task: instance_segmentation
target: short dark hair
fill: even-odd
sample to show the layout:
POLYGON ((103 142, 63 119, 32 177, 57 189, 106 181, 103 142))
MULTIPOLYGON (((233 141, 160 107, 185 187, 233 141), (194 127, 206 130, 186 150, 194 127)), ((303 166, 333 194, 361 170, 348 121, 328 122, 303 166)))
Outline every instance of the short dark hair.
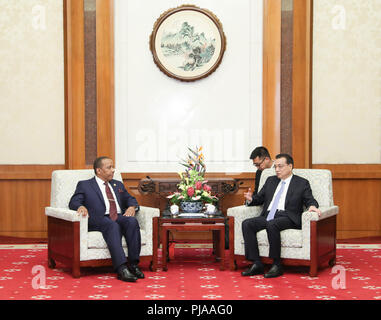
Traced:
POLYGON ((287 164, 291 164, 293 168, 294 166, 294 161, 291 155, 285 153, 281 153, 277 155, 276 154, 276 159, 285 158, 287 164))
POLYGON ((101 168, 102 166, 102 161, 105 159, 110 159, 110 158, 106 156, 102 156, 100 157, 99 157, 94 160, 93 167, 95 174, 97 174, 96 170, 97 168, 101 168))
POLYGON ((257 157, 262 158, 269 157, 271 159, 270 153, 269 152, 266 147, 262 146, 259 146, 254 149, 251 154, 250 157, 251 160, 255 159, 257 157))

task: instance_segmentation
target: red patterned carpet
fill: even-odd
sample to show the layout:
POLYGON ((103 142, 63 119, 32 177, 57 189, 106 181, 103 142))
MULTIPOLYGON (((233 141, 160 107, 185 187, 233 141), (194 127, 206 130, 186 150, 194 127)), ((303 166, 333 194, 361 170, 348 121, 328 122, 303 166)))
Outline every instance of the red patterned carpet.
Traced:
POLYGON ((169 262, 167 272, 160 270, 156 272, 149 272, 146 265, 141 267, 147 277, 135 283, 126 283, 118 280, 110 268, 95 268, 82 269, 84 275, 78 279, 72 278, 69 270, 58 264, 56 269, 48 269, 47 264, 47 253, 46 244, 25 244, 11 245, 0 245, 0 300, 176 300, 376 300, 381 300, 381 244, 339 244, 337 251, 337 265, 341 272, 341 278, 338 282, 339 273, 332 273, 331 267, 319 271, 318 277, 312 278, 308 276, 308 268, 298 267, 286 267, 284 276, 273 279, 264 279, 262 275, 245 278, 240 275, 244 265, 237 271, 219 271, 219 263, 212 258, 210 244, 190 244, 176 245, 174 259, 169 262), (45 284, 41 287, 41 279, 45 279, 45 284), (346 287, 337 288, 338 284, 346 287))

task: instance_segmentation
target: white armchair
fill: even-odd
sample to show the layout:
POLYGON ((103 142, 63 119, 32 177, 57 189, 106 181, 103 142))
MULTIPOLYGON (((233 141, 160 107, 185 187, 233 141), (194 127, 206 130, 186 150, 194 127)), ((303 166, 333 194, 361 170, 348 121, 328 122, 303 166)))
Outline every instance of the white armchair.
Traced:
MULTIPOLYGON (((293 229, 288 229, 281 232, 281 254, 282 262, 287 265, 304 265, 310 267, 310 277, 316 276, 319 267, 328 262, 330 266, 334 266, 336 259, 336 216, 339 212, 339 208, 333 204, 332 179, 330 170, 310 169, 294 169, 293 173, 309 180, 313 195, 318 202, 322 213, 320 217, 314 212, 305 211, 302 215, 302 226, 301 230, 293 229)), ((262 210, 262 206, 255 206, 251 207, 241 206, 227 209, 227 215, 229 216, 230 226, 229 248, 230 252, 230 267, 232 271, 237 267, 236 259, 244 259, 244 241, 242 233, 242 222, 246 219, 259 216, 262 210)), ((269 246, 266 230, 261 230, 257 235, 259 251, 264 263, 272 261, 268 258, 269 252, 269 246)), ((266 180, 270 176, 275 175, 274 169, 267 169, 262 172, 259 189, 263 186, 266 180)))
MULTIPOLYGON (((78 181, 89 179, 94 176, 94 170, 57 170, 52 173, 51 192, 51 200, 50 207, 45 207, 45 213, 48 218, 48 259, 49 267, 54 268, 57 260, 72 267, 73 277, 80 277, 80 267, 91 266, 101 266, 112 265, 111 258, 109 251, 101 233, 97 231, 88 231, 88 217, 79 216, 76 211, 70 210, 68 206, 71 197, 74 193, 78 181)), ((143 262, 148 260, 151 270, 156 270, 157 266, 157 255, 158 241, 157 234, 158 218, 160 214, 159 209, 140 206, 140 210, 136 217, 140 226, 142 248, 141 249, 140 260, 143 262)), ((115 172, 114 179, 122 181, 121 173, 115 172)), ((127 256, 127 246, 123 236, 122 244, 127 256)))

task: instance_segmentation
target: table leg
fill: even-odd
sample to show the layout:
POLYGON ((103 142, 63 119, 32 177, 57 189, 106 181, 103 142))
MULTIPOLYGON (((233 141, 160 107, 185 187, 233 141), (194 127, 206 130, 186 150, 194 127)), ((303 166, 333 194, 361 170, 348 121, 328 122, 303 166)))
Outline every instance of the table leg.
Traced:
POLYGON ((225 230, 224 228, 220 230, 219 235, 219 255, 221 260, 220 263, 220 269, 221 271, 225 270, 225 230))
POLYGON ((169 262, 170 260, 170 249, 169 251, 170 245, 170 230, 167 230, 166 234, 167 238, 167 244, 166 251, 167 249, 166 253, 167 251, 166 261, 169 262))
POLYGON ((153 250, 152 267, 152 271, 156 272, 157 271, 158 261, 158 249, 159 243, 158 224, 158 217, 154 217, 153 220, 153 250))
POLYGON ((220 235, 219 230, 212 230, 213 238, 213 253, 215 256, 216 260, 220 261, 220 246, 219 248, 220 235))
POLYGON ((168 232, 166 228, 162 227, 161 237, 162 239, 162 267, 163 271, 167 271, 167 263, 168 245, 168 232))
POLYGON ((237 267, 234 255, 234 217, 230 217, 228 218, 229 228, 229 260, 230 270, 232 271, 236 270, 237 267))

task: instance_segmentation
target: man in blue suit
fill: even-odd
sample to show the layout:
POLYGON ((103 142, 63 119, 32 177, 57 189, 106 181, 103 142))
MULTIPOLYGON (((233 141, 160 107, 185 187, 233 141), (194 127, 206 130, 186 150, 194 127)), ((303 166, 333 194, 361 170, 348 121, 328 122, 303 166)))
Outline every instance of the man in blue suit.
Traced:
POLYGON ((131 282, 135 282, 138 278, 144 278, 144 275, 138 266, 141 246, 141 241, 140 228, 135 215, 139 211, 139 206, 135 198, 129 194, 121 182, 113 179, 115 170, 112 159, 105 157, 99 157, 94 162, 94 166, 95 177, 88 180, 79 181, 74 194, 69 203, 69 208, 76 211, 83 216, 88 216, 88 227, 89 231, 100 231, 102 234, 110 252, 114 268, 120 280, 131 282), (128 262, 122 246, 122 236, 125 237, 128 249, 128 262))

